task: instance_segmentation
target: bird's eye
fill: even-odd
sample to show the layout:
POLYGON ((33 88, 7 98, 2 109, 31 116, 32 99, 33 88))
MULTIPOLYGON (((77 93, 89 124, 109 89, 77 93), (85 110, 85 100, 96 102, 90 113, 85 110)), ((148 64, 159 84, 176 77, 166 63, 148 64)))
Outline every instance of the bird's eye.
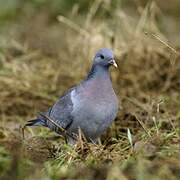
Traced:
POLYGON ((104 56, 102 55, 99 56, 101 57, 99 58, 104 59, 104 56))

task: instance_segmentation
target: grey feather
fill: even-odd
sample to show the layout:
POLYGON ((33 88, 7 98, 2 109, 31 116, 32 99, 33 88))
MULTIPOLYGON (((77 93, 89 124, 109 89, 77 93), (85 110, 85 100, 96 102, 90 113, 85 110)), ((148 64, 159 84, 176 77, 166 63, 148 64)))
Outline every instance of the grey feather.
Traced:
MULTIPOLYGON (((46 115, 56 122, 58 125, 64 129, 68 129, 73 120, 73 118, 71 114, 72 110, 73 110, 73 106, 71 98, 71 91, 74 89, 70 89, 67 93, 60 98, 46 113, 45 111, 45 115, 46 115)), ((56 126, 50 122, 48 120, 46 124, 51 130, 55 130, 56 132, 56 126)))

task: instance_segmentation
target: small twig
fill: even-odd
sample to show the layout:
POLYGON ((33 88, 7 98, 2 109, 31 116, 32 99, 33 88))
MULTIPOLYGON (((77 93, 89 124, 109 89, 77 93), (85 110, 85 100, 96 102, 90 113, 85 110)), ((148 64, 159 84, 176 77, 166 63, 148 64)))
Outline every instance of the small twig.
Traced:
POLYGON ((157 35, 153 33, 151 33, 145 32, 146 35, 150 34, 150 35, 160 42, 167 47, 177 55, 180 56, 180 52, 179 52, 174 48, 168 44, 168 43, 164 41, 157 35))
POLYGON ((86 32, 86 30, 82 28, 78 25, 69 19, 61 15, 58 15, 57 18, 58 21, 65 24, 70 27, 70 28, 74 30, 80 34, 84 36, 88 36, 89 34, 87 30, 86 32))
POLYGON ((136 119, 142 127, 149 137, 151 137, 150 133, 148 131, 145 127, 144 123, 141 121, 140 120, 137 116, 136 114, 132 114, 134 115, 136 119))
POLYGON ((35 58, 36 57, 39 55, 40 55, 40 51, 38 50, 34 51, 33 51, 29 53, 27 53, 17 58, 14 58, 13 61, 23 61, 35 58))
POLYGON ((40 115, 41 116, 45 118, 45 119, 49 121, 57 127, 58 127, 61 132, 74 139, 75 140, 77 140, 77 138, 73 136, 73 135, 68 132, 67 131, 67 130, 63 128, 58 124, 55 122, 49 117, 48 116, 41 113, 39 113, 40 115))
POLYGON ((21 134, 22 132, 22 136, 23 140, 25 139, 24 132, 24 130, 26 126, 21 126, 21 124, 19 129, 21 134))
POLYGON ((132 103, 143 110, 147 112, 148 112, 148 108, 147 107, 146 108, 144 104, 140 103, 137 99, 133 98, 124 97, 124 99, 125 99, 132 103))
POLYGON ((87 17, 85 26, 86 28, 90 25, 90 21, 91 22, 99 7, 102 2, 102 0, 95 0, 92 5, 87 15, 87 17))
POLYGON ((127 135, 131 148, 133 148, 133 143, 132 136, 131 132, 129 128, 127 128, 127 135))

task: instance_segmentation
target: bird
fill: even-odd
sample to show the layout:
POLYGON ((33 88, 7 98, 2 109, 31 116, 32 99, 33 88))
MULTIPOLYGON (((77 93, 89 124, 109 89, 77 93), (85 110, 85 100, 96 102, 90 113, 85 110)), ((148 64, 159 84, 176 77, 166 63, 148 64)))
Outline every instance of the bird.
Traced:
POLYGON ((117 64, 115 60, 113 51, 108 48, 103 48, 98 50, 93 59, 92 67, 86 77, 78 85, 73 87, 68 90, 59 98, 55 104, 46 111, 42 113, 35 119, 27 121, 26 126, 42 126, 47 127, 53 131, 59 134, 58 126, 69 134, 68 141, 70 142, 74 141, 71 135, 73 134, 78 135, 79 129, 81 130, 87 140, 92 142, 96 142, 97 140, 105 131, 112 123, 115 119, 117 115, 119 102, 112 85, 109 69, 110 66, 115 66, 117 69, 117 64))

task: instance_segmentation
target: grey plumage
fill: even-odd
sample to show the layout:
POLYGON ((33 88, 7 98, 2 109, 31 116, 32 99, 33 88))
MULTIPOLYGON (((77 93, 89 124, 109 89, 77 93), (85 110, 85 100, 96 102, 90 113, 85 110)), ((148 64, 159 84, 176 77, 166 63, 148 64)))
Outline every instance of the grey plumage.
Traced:
MULTIPOLYGON (((69 90, 46 112, 44 114, 51 118, 51 119, 61 127, 67 130, 68 133, 73 133, 77 134, 79 128, 80 128, 88 140, 96 140, 110 125, 115 118, 118 110, 118 101, 113 89, 108 70, 111 64, 117 66, 114 60, 113 52, 110 49, 104 48, 97 52, 94 58, 92 67, 86 79, 79 84, 79 85, 74 87, 69 90)), ((42 125, 48 127, 52 130, 57 131, 57 127, 52 123, 41 116, 34 120, 28 121, 27 126, 42 125)))

